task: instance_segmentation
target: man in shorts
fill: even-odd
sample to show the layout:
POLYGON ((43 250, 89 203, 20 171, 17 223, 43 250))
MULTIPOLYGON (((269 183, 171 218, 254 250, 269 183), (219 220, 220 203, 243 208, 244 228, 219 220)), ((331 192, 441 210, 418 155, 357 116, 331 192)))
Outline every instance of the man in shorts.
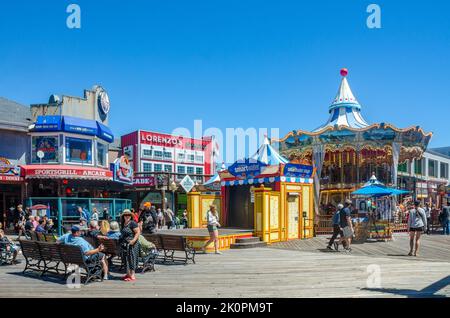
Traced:
POLYGON ((344 204, 344 208, 341 210, 340 215, 340 226, 342 229, 344 237, 345 247, 345 251, 350 252, 351 250, 350 246, 354 231, 351 219, 351 211, 352 201, 349 199, 347 199, 344 204))

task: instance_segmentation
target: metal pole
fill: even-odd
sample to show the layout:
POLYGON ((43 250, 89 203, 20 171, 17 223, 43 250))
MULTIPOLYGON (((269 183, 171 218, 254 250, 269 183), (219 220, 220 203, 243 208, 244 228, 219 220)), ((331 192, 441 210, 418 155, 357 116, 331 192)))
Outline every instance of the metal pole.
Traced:
POLYGON ((60 198, 58 198, 58 235, 61 236, 62 234, 62 199, 60 198))

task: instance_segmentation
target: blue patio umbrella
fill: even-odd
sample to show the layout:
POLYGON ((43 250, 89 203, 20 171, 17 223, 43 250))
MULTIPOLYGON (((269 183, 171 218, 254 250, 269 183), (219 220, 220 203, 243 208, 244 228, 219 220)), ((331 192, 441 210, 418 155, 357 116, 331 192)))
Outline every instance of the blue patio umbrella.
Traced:
POLYGON ((367 197, 374 196, 372 197, 391 196, 396 195, 407 194, 410 192, 408 191, 386 187, 383 183, 379 182, 375 176, 374 174, 369 181, 361 188, 351 193, 353 194, 351 195, 369 196, 367 197))

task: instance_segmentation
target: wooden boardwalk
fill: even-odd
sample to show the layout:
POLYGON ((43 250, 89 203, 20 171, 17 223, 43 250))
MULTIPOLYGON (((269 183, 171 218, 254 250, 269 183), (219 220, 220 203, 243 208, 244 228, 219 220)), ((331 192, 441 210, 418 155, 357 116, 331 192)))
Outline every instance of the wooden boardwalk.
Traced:
POLYGON ((423 255, 417 258, 387 255, 398 253, 401 245, 404 255, 403 237, 389 243, 374 243, 355 246, 353 254, 322 252, 325 236, 306 241, 296 241, 274 244, 269 247, 244 250, 227 250, 222 255, 206 254, 197 254, 197 264, 181 265, 156 265, 156 271, 137 275, 138 281, 130 283, 119 281, 120 273, 113 273, 115 280, 93 283, 78 289, 71 289, 66 285, 53 280, 40 280, 31 274, 26 276, 21 274, 24 264, 0 267, 0 297, 148 297, 152 298, 165 297, 187 298, 192 297, 297 297, 450 297, 450 260, 448 250, 448 238, 435 236, 424 239, 423 255), (380 268, 380 286, 366 285, 369 277, 368 269, 380 268), (427 259, 426 248, 433 249, 432 258, 427 259), (381 249, 384 253, 377 255, 376 249, 381 249))

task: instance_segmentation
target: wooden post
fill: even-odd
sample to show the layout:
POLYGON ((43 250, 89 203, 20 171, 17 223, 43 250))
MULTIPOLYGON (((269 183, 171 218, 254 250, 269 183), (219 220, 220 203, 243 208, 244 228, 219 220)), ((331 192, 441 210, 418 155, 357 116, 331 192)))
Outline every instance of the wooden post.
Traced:
POLYGON ((270 242, 270 226, 269 222, 270 212, 270 194, 271 188, 265 188, 262 184, 262 186, 254 190, 255 194, 254 215, 255 220, 254 225, 254 230, 255 236, 259 237, 266 242, 270 242))
POLYGON ((191 192, 187 194, 187 202, 188 218, 188 222, 189 228, 200 228, 201 226, 201 221, 200 217, 201 213, 200 200, 200 192, 191 192))

